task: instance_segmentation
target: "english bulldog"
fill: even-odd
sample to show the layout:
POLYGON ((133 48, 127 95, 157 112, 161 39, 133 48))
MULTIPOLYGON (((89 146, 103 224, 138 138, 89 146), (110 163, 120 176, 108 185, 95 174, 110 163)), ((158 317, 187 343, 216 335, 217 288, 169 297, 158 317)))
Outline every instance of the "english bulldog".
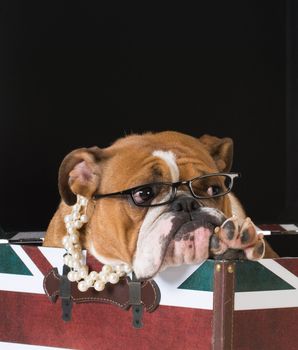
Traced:
POLYGON ((219 138, 207 135, 198 138, 174 131, 165 131, 156 133, 134 134, 119 139, 107 148, 94 147, 77 149, 68 154, 63 160, 59 170, 59 189, 62 200, 48 227, 44 242, 45 246, 62 246, 62 239, 65 234, 64 217, 69 214, 78 194, 89 199, 87 210, 88 222, 80 231, 80 244, 103 264, 129 264, 139 279, 150 278, 170 266, 185 264, 197 264, 210 257, 232 258, 243 257, 254 260, 263 257, 275 257, 275 253, 271 249, 256 232, 255 227, 246 214, 240 202, 232 192, 232 186, 238 180, 239 174, 231 172, 233 153, 233 141, 229 138, 219 138))

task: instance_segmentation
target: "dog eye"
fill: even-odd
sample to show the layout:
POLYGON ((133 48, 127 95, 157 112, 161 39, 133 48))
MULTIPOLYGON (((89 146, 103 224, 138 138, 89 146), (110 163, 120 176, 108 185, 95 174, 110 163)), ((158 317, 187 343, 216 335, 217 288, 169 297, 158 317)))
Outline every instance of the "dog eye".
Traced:
POLYGON ((208 195, 212 197, 213 196, 215 196, 221 194, 223 192, 220 186, 210 186, 209 188, 208 186, 207 193, 208 195))
POLYGON ((132 193, 133 198, 136 204, 144 204, 147 202, 149 202, 154 199, 156 195, 155 191, 153 187, 148 186, 146 187, 140 188, 136 190, 132 193))

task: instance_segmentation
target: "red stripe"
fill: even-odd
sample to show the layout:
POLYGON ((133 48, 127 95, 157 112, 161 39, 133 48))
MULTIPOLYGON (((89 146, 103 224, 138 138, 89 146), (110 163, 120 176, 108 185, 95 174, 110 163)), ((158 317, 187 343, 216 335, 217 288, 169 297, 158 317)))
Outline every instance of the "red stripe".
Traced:
POLYGON ((262 310, 240 311, 235 312, 234 317, 234 340, 233 349, 242 350, 297 350, 298 338, 297 326, 298 312, 298 308, 285 308, 281 309, 270 309, 262 310))
POLYGON ((207 310, 199 310, 188 308, 182 308, 161 306, 151 314, 144 312, 144 326, 141 330, 132 328, 132 316, 131 311, 124 311, 112 305, 100 304, 80 304, 74 305, 72 322, 64 322, 61 318, 61 305, 60 300, 53 305, 46 296, 24 293, 0 292, 0 306, 1 310, 0 327, 0 341, 69 348, 84 350, 96 349, 105 350, 117 349, 134 350, 170 349, 175 350, 188 349, 211 350, 211 334, 212 312, 207 310))
POLYGON ((283 258, 281 259, 275 259, 278 263, 287 269, 296 276, 298 277, 298 258, 283 258))
POLYGON ((260 224, 262 225, 257 225, 260 229, 264 230, 273 231, 278 231, 283 232, 287 230, 280 225, 278 224, 260 224))
MULTIPOLYGON (((45 296, 25 293, 0 292, 1 317, 0 322, 0 341, 49 346, 74 348, 82 350, 97 349, 103 350, 124 348, 125 350, 146 349, 195 349, 206 350, 211 348, 211 340, 212 312, 207 310, 197 310, 188 308, 166 307, 161 307, 152 314, 144 313, 144 329, 136 330, 131 327, 131 312, 121 310, 114 306, 102 304, 83 304, 74 306, 73 320, 68 323, 61 320, 61 303, 51 304, 45 296)), ((287 308, 285 309, 277 309, 242 311, 235 312, 234 319, 234 338, 233 349, 241 350, 264 349, 278 349, 296 350, 298 342, 297 322, 298 314, 298 308, 287 308)))
POLYGON ((86 262, 88 266, 90 271, 100 271, 102 268, 103 264, 98 261, 95 257, 88 253, 87 254, 87 260, 86 262))
MULTIPOLYGON (((22 246, 23 249, 28 255, 42 273, 44 275, 46 275, 52 268, 51 264, 49 262, 46 258, 37 247, 25 245, 22 246)), ((62 256, 61 254, 61 258, 62 260, 62 256)))

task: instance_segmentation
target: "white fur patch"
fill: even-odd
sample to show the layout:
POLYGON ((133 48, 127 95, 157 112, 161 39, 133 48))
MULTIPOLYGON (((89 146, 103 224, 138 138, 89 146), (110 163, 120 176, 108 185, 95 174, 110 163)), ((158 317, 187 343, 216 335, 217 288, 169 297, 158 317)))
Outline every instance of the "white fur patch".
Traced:
POLYGON ((165 241, 171 231, 172 225, 173 214, 169 213, 163 214, 167 206, 162 206, 156 207, 149 208, 139 232, 138 240, 133 263, 133 269, 138 278, 145 277, 151 277, 158 271, 162 263, 161 257, 162 253, 162 242, 165 241))
POLYGON ((179 181, 179 169, 177 165, 176 160, 175 154, 171 151, 169 151, 157 150, 153 152, 152 155, 160 158, 165 161, 169 168, 171 174, 172 180, 172 182, 176 182, 179 181))

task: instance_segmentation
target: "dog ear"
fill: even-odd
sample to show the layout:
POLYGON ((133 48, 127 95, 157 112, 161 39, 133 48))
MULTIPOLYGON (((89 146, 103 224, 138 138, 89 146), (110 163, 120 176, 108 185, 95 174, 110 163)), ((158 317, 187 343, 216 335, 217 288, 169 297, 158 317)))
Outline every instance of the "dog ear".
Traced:
POLYGON ((215 161, 219 171, 228 172, 231 170, 233 158, 233 140, 230 138, 219 138, 212 136, 208 135, 204 135, 198 139, 204 146, 208 151, 215 161))
POLYGON ((103 150, 95 146, 90 148, 81 148, 73 151, 66 156, 62 162, 59 169, 58 179, 59 191, 62 198, 67 205, 74 205, 76 202, 76 195, 79 194, 88 198, 90 198, 96 190, 99 184, 99 167, 98 163, 103 157, 103 150))

